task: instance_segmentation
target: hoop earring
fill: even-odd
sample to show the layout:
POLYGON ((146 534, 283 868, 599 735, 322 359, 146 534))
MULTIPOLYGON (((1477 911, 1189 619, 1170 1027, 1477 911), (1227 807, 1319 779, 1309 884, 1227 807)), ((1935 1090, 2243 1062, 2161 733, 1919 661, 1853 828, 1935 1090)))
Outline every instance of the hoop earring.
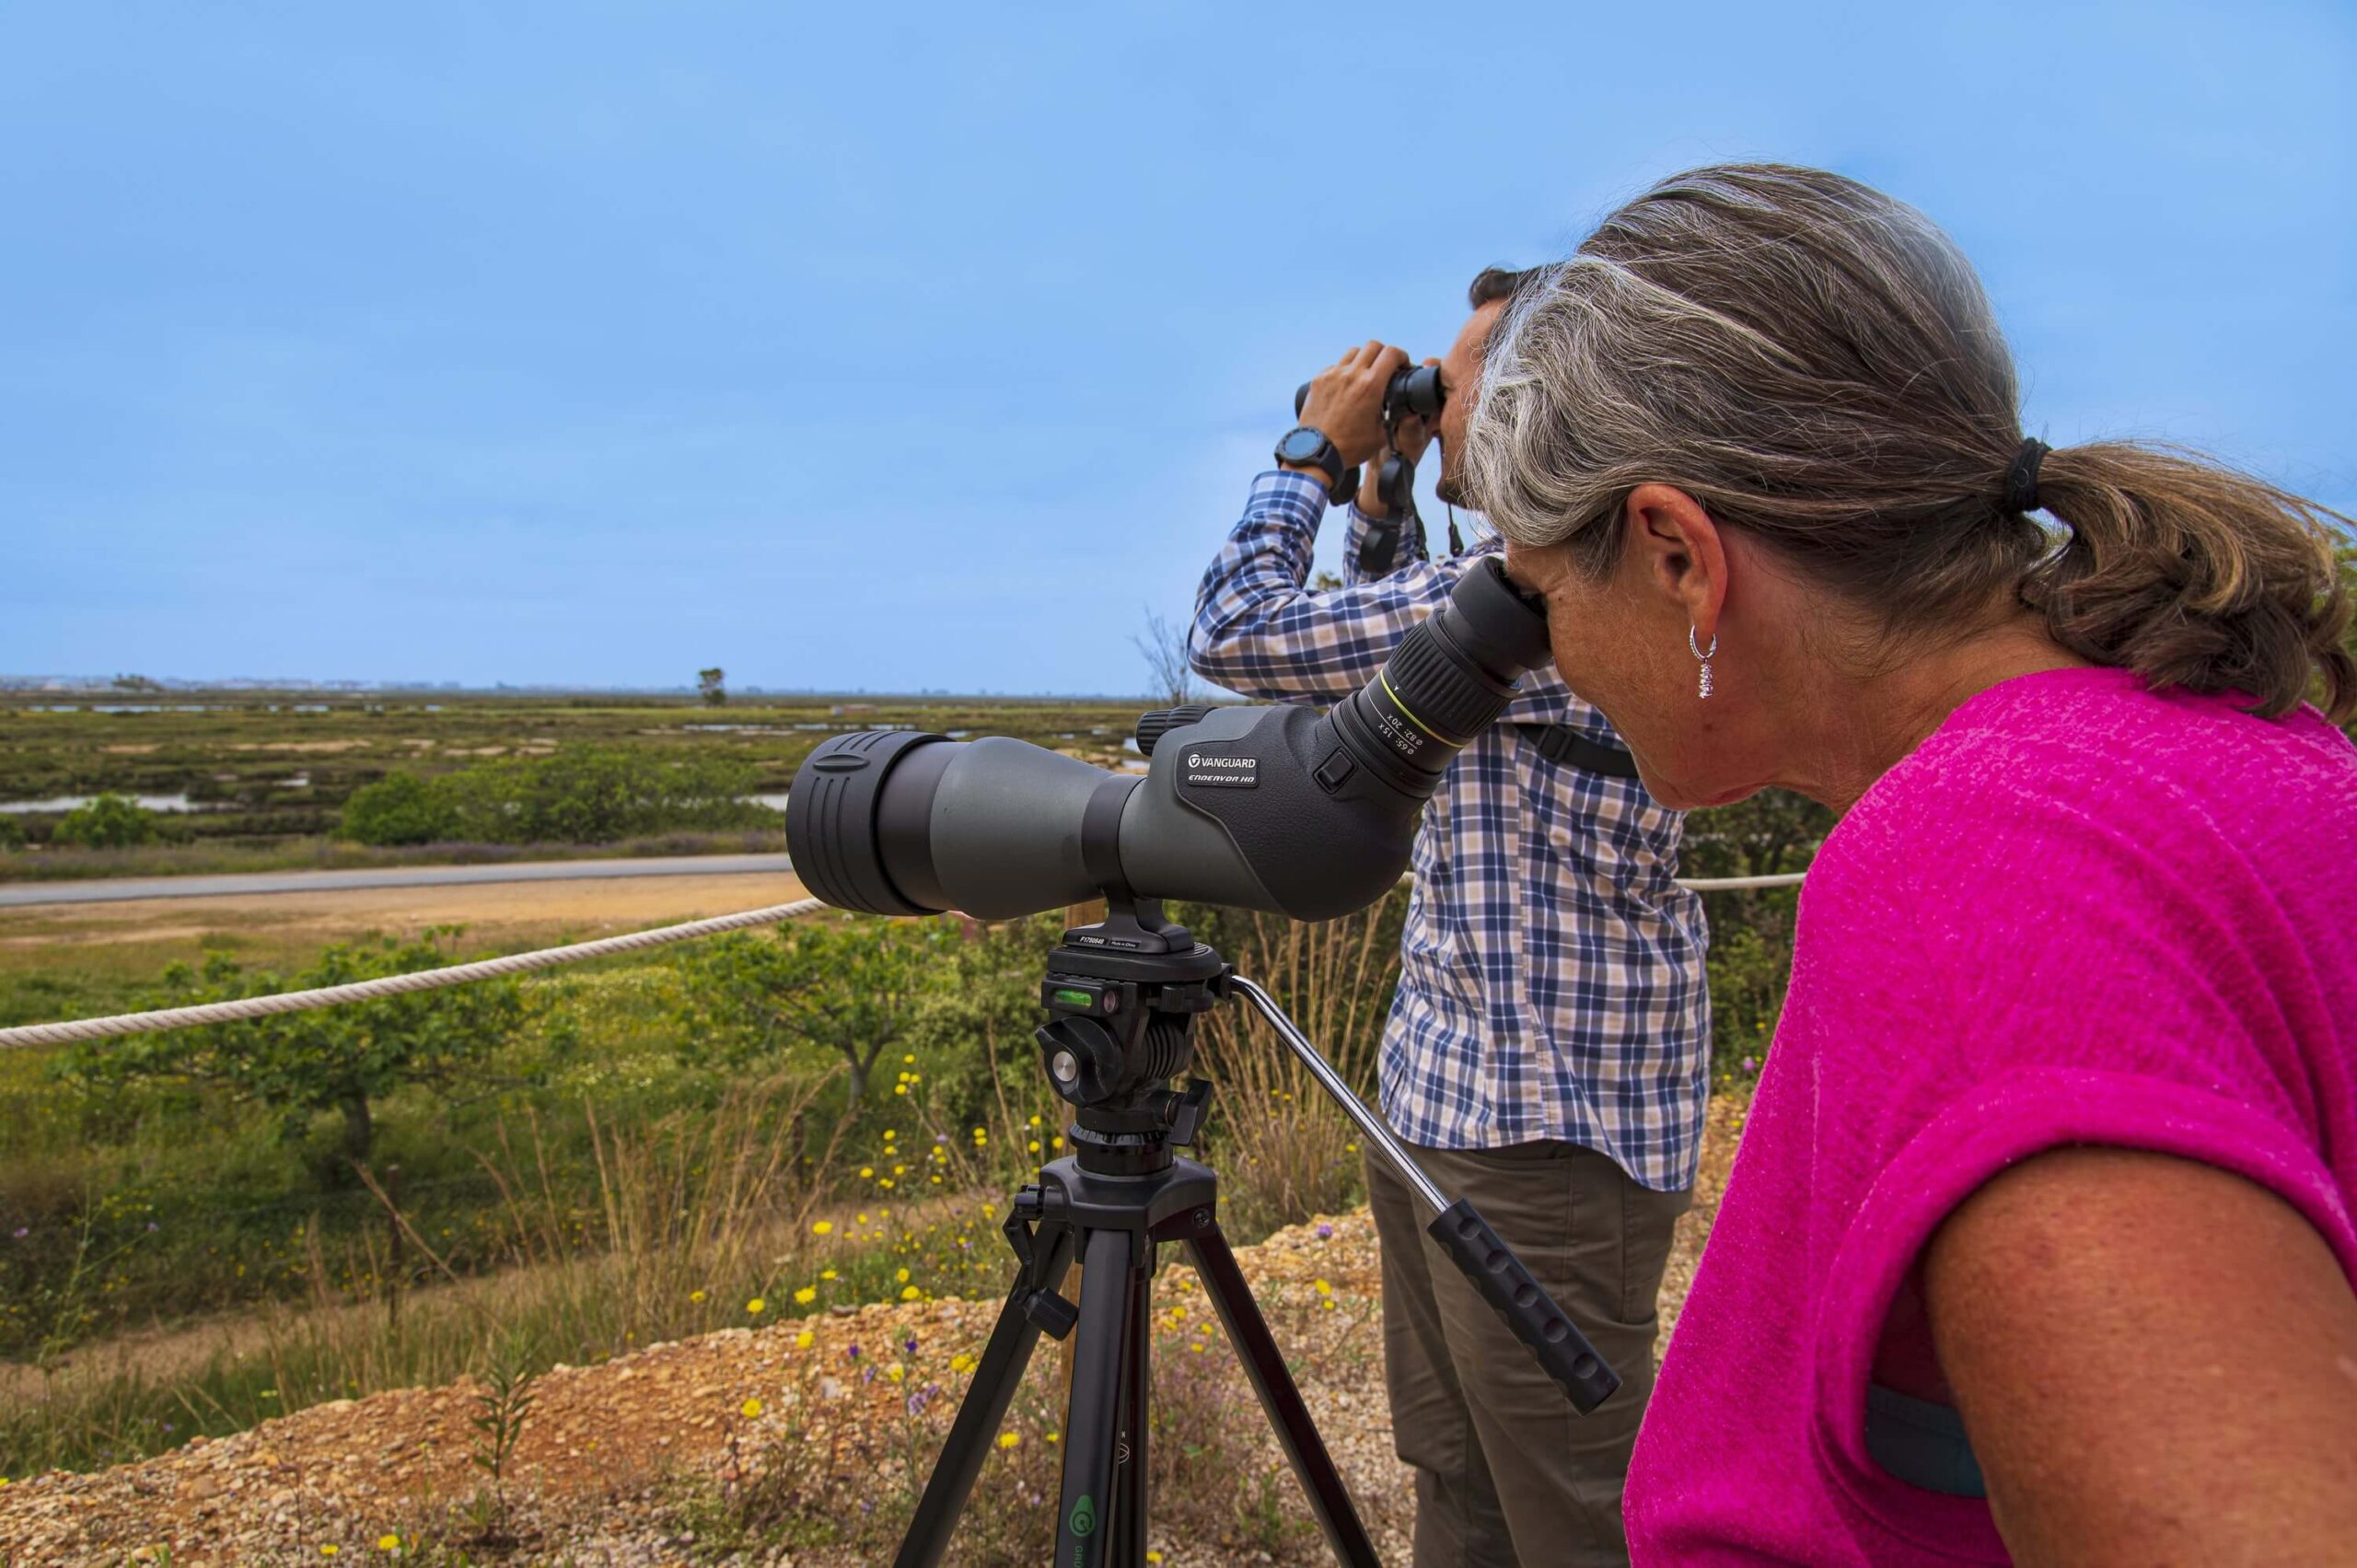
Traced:
POLYGON ((1715 689, 1712 661, 1718 648, 1718 637, 1715 633, 1708 650, 1699 646, 1697 629, 1689 624, 1689 649, 1700 663, 1698 699, 1707 700, 1715 689))

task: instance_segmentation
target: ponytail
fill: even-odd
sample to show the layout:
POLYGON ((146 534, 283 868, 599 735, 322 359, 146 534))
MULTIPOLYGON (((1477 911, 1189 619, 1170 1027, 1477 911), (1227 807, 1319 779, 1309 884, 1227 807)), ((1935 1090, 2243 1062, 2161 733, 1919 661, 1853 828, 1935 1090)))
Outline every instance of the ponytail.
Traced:
POLYGON ((2330 525, 2350 519, 2257 480, 2174 450, 2136 444, 2107 442, 2054 450, 2038 466, 2036 492, 2044 509, 2068 526, 2067 541, 2028 573, 2023 600, 2045 613, 2051 633, 2065 648, 2097 664, 2131 668, 2152 684, 2247 694, 2261 715, 2282 715, 2313 694, 2336 723, 2357 714, 2357 662, 2349 643, 2352 609, 2340 557, 2351 542, 2330 525))

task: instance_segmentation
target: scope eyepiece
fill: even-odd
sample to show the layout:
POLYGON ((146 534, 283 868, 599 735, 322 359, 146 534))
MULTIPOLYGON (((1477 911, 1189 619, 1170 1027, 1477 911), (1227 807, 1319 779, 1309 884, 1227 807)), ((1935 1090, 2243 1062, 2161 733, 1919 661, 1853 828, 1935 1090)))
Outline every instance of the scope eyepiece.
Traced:
POLYGON ((1449 603, 1403 637, 1377 677, 1334 709, 1336 732, 1362 763, 1384 769, 1403 787, 1427 798, 1455 753, 1490 725, 1511 700, 1519 675, 1549 658, 1549 642, 1543 610, 1505 576, 1499 558, 1485 555, 1461 577, 1449 603))

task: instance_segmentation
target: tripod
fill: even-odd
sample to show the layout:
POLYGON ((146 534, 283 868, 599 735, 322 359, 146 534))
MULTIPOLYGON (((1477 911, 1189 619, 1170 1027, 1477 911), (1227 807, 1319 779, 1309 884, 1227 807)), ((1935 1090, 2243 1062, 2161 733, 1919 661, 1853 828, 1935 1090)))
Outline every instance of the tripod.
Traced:
POLYGON ((938 1562, 1042 1332, 1061 1340, 1076 1330, 1053 1568, 1144 1568, 1148 1520, 1147 1449, 1152 1283, 1163 1243, 1183 1246, 1338 1562, 1372 1568, 1380 1562, 1217 1223, 1215 1173, 1174 1150, 1192 1143, 1209 1104, 1210 1084, 1197 1078, 1169 1088, 1191 1062, 1191 1019, 1232 993, 1245 997, 1438 1214, 1430 1230, 1584 1412, 1610 1394, 1620 1381, 1468 1202, 1450 1203, 1262 990, 1163 916, 1155 901, 1115 899, 1105 923, 1071 931, 1050 955, 1041 993, 1051 1020, 1038 1035, 1051 1083, 1078 1110, 1069 1132, 1074 1152, 1042 1167, 1039 1183, 1018 1191, 1004 1228, 1017 1261, 1016 1276, 898 1555, 897 1568, 926 1568, 938 1562), (1074 1260, 1085 1269, 1077 1307, 1059 1293, 1074 1260))

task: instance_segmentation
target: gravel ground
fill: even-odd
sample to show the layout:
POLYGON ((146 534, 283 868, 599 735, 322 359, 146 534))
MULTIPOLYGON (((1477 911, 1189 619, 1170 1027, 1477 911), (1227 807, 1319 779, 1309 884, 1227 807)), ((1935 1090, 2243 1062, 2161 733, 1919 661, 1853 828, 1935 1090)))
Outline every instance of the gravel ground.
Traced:
MULTIPOLYGON (((714 1333, 585 1368, 559 1367, 539 1380, 503 1487, 476 1467, 480 1384, 401 1390, 308 1409, 247 1432, 94 1474, 48 1474, 0 1488, 0 1564, 183 1564, 400 1561, 646 1565, 712 1562, 848 1565, 878 1560, 936 1447, 1000 1304, 937 1299, 714 1333), (761 1547, 739 1546, 745 1520, 766 1508, 761 1547)), ((1412 1517, 1411 1481, 1393 1456, 1381 1377, 1376 1245, 1363 1211, 1293 1227, 1238 1255, 1384 1558, 1404 1561, 1412 1517)), ((1184 1400, 1193 1435, 1183 1455, 1163 1443, 1155 1516, 1158 1550, 1169 1567, 1326 1561, 1305 1525, 1252 1516, 1250 1499, 1292 1494, 1276 1449, 1185 1268, 1166 1266, 1156 1295, 1157 1416, 1167 1398, 1184 1400)), ((1036 1489, 1052 1490, 1058 1352, 1044 1349, 968 1517, 1026 1521, 1036 1489)), ((1681 1305, 1733 1152, 1742 1105, 1716 1100, 1701 1179, 1664 1283, 1665 1333, 1681 1305)), ((958 1561, 987 1562, 1021 1555, 961 1537, 958 1561)))

